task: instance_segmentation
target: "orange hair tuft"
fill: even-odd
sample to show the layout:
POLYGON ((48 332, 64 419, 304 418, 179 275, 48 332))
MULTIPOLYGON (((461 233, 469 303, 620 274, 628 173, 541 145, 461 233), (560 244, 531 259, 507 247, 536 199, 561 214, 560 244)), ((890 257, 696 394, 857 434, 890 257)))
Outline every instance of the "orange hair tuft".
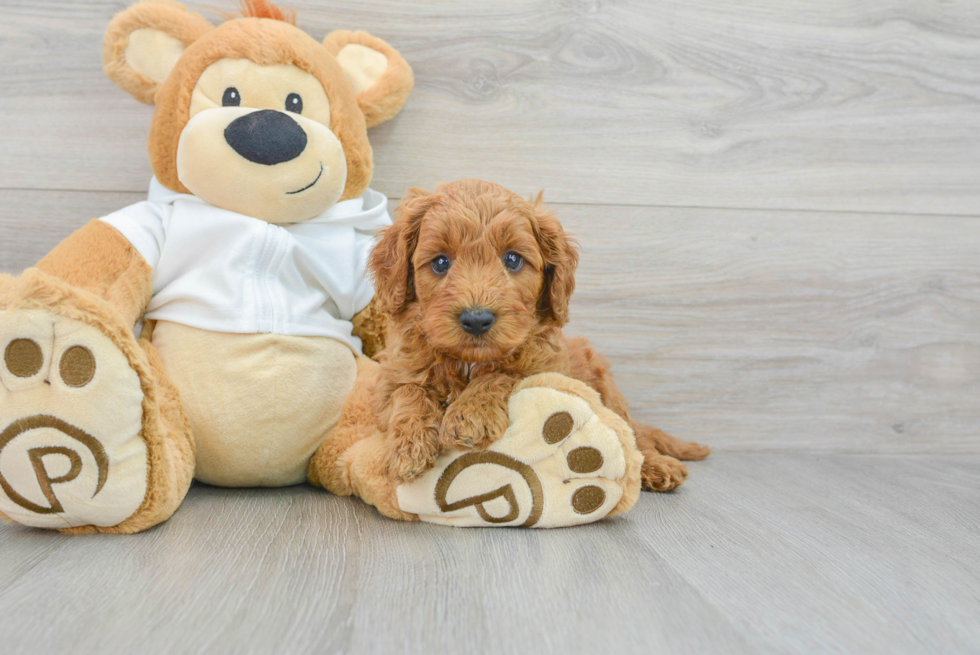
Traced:
POLYGON ((292 9, 284 9, 266 0, 240 0, 240 12, 243 17, 268 18, 296 25, 296 11, 292 9))

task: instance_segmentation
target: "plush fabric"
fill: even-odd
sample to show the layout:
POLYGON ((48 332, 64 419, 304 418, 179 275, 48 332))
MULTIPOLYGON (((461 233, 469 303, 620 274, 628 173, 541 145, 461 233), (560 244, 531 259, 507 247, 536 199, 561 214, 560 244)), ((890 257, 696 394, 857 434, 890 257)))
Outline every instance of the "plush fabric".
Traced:
POLYGON ((299 222, 313 218, 343 196, 348 174, 344 145, 330 127, 332 106, 318 80, 295 66, 283 64, 261 66, 246 59, 222 59, 205 68, 192 93, 188 121, 182 130, 177 150, 177 175, 182 184, 201 199, 213 205, 278 224, 299 222))
POLYGON ((155 84, 161 83, 167 77, 186 47, 184 42, 164 32, 150 28, 142 28, 129 33, 126 48, 124 55, 126 64, 134 71, 140 74, 155 84))
POLYGON ((359 44, 352 43, 347 45, 336 55, 338 60, 345 69, 347 73, 355 93, 359 95, 377 84, 384 74, 388 65, 387 58, 380 52, 359 44))
POLYGON ((366 275, 367 259, 377 231, 390 223, 385 196, 368 189, 361 197, 335 204, 316 219, 276 227, 255 218, 216 208, 193 196, 169 191, 153 180, 148 199, 100 219, 118 230, 138 251, 152 272, 153 297, 144 305, 146 318, 174 322, 217 332, 246 333, 272 333, 305 336, 325 336, 342 341, 359 352, 361 342, 353 333, 352 317, 367 307, 374 294, 366 275))
POLYGON ((124 236, 107 224, 97 221, 91 221, 67 238, 37 264, 37 269, 80 289, 90 292, 103 299, 120 314, 120 319, 127 325, 133 326, 141 316, 152 293, 151 268, 140 254, 124 236))
POLYGON ((347 180, 342 199, 359 197, 370 184, 373 157, 367 137, 365 117, 358 105, 349 81, 337 61, 318 43, 299 29, 285 23, 268 19, 244 18, 225 23, 206 33, 188 48, 175 69, 159 89, 149 140, 150 159, 156 176, 165 187, 185 193, 189 192, 180 181, 176 170, 176 153, 181 134, 188 121, 191 97, 195 84, 207 67, 223 59, 247 59, 259 65, 290 64, 313 75, 323 86, 331 105, 331 130, 343 144, 347 166, 347 180))
POLYGON ((165 321, 157 321, 152 341, 180 393, 182 404, 194 428, 197 444, 196 479, 219 486, 284 486, 305 482, 308 462, 324 438, 338 422, 344 400, 353 387, 356 375, 355 356, 349 347, 334 339, 273 334, 228 334, 189 327, 165 321))
MULTIPOLYGON (((176 2, 143 2, 118 15, 107 30, 104 45, 104 65, 107 75, 122 88, 141 101, 157 105, 149 141, 150 158, 157 178, 168 188, 185 193, 189 191, 180 180, 176 165, 176 153, 181 134, 190 117, 190 105, 195 86, 206 68, 222 60, 246 59, 261 66, 281 64, 293 66, 314 76, 326 91, 331 107, 330 128, 343 145, 347 160, 347 180, 342 199, 357 198, 369 185, 374 161, 365 130, 391 118, 401 109, 413 86, 412 70, 400 55, 385 42, 363 32, 335 32, 322 45, 288 22, 268 17, 248 17, 231 20, 215 28, 199 15, 188 12, 176 2), (130 35, 137 31, 170 61, 175 40, 187 46, 165 80, 159 82, 147 77, 148 67, 142 66, 143 72, 134 69, 127 59, 130 35), (351 79, 364 79, 367 74, 353 67, 346 73, 336 56, 347 43, 354 43, 378 52, 386 58, 387 66, 375 85, 354 94, 351 79), (145 31, 153 29, 170 38, 151 39, 145 31)), ((363 56, 347 60, 348 65, 371 65, 372 59, 363 56)), ((258 15, 269 16, 277 14, 261 11, 258 15)), ((154 71, 155 78, 162 74, 162 68, 154 71)))
MULTIPOLYGON (((133 514, 116 525, 68 527, 72 522, 65 523, 65 531, 132 533, 148 528, 169 517, 185 496, 192 478, 194 462, 194 447, 187 423, 171 385, 149 350, 135 341, 131 326, 124 322, 117 309, 91 292, 77 288, 36 269, 29 269, 17 279, 0 275, 0 322, 6 326, 7 338, 30 338, 41 344, 48 339, 33 330, 12 330, 11 326, 24 328, 19 316, 23 311, 50 316, 47 321, 69 332, 88 325, 108 338, 138 377, 141 393, 142 423, 139 435, 147 450, 147 473, 144 497, 133 514)), ((94 413, 110 411, 115 407, 116 398, 108 397, 105 406, 89 409, 94 413)))
POLYGON ((164 54, 168 63, 175 63, 166 51, 176 41, 188 46, 214 27, 199 14, 188 12, 181 3, 165 1, 143 2, 117 15, 108 27, 103 40, 103 65, 106 75, 118 86, 144 104, 154 104, 154 97, 161 80, 148 77, 147 66, 155 68, 155 77, 170 72, 150 64, 147 56, 145 65, 134 68, 130 62, 134 54, 131 49, 127 55, 130 43, 129 37, 133 32, 143 31, 143 39, 159 54, 164 54), (169 38, 151 43, 150 30, 169 38))
POLYGON ((356 314, 352 320, 353 332, 359 336, 362 342, 362 353, 368 357, 373 357, 383 349, 385 336, 388 324, 388 318, 386 314, 378 309, 376 300, 372 299, 371 303, 360 312, 356 314))
POLYGON ((378 229, 388 224, 385 199, 367 189, 374 166, 366 129, 396 115, 414 84, 410 67, 389 44, 362 32, 334 32, 321 44, 295 27, 292 17, 265 0, 246 0, 243 16, 217 26, 167 0, 138 4, 118 14, 105 33, 104 70, 119 87, 156 107, 147 144, 156 179, 153 197, 83 227, 20 277, 0 277, 0 512, 21 523, 79 533, 132 533, 155 526, 176 511, 193 478, 226 486, 279 486, 308 481, 342 495, 356 494, 392 518, 458 525, 562 526, 591 522, 629 509, 642 484, 664 491, 682 483, 687 469, 663 452, 702 458, 707 451, 631 421, 605 362, 585 345, 562 340, 577 254, 550 212, 477 180, 407 196, 398 221, 372 250, 370 279, 363 268, 378 229), (496 312, 497 326, 481 344, 459 332, 460 315, 473 308, 496 312), (454 255, 453 284, 442 286, 432 260, 442 252, 454 255), (524 268, 503 269, 502 246, 523 256, 524 268), (382 363, 358 355, 360 340, 382 363), (502 225, 484 229, 502 211, 502 225))
POLYGON ((348 73, 357 94, 357 101, 365 116, 367 127, 373 127, 392 118, 399 112, 406 101, 414 85, 412 70, 402 56, 387 43, 363 31, 338 30, 328 35, 324 40, 324 46, 339 59, 348 64, 361 64, 347 67, 348 73), (377 59, 371 52, 383 55, 386 64, 381 71, 377 59))
MULTIPOLYGON (((103 55, 106 74, 124 91, 156 107, 147 144, 159 196, 84 226, 20 277, 0 276, 0 511, 23 523, 78 533, 133 533, 165 521, 179 506, 196 472, 211 482, 232 485, 285 485, 303 481, 311 454, 336 422, 354 379, 361 332, 369 352, 379 351, 384 319, 371 308, 372 288, 362 269, 376 229, 388 223, 385 198, 368 190, 373 164, 365 115, 357 98, 387 83, 390 66, 374 77, 380 55, 391 61, 397 54, 379 40, 371 41, 384 53, 338 60, 333 52, 295 27, 290 15, 264 0, 247 0, 244 14, 215 27, 177 3, 161 0, 138 3, 117 15, 106 30, 103 55), (356 93, 351 79, 363 81, 356 93)), ((399 108, 404 101, 404 86, 389 86, 399 108)))
POLYGON ((0 322, 0 349, 15 340, 36 346, 39 365, 27 371, 15 371, 8 362, 0 367, 0 424, 6 428, 0 436, 0 484, 6 493, 0 499, 0 508, 8 516, 27 525, 51 528, 75 527, 82 525, 115 526, 131 516, 139 507, 146 493, 148 461, 146 444, 140 439, 143 397, 139 377, 113 342, 93 326, 61 318, 52 323, 46 311, 18 311, 0 322), (106 412, 101 399, 113 397, 114 411, 106 412), (33 467, 17 466, 28 459, 33 467))

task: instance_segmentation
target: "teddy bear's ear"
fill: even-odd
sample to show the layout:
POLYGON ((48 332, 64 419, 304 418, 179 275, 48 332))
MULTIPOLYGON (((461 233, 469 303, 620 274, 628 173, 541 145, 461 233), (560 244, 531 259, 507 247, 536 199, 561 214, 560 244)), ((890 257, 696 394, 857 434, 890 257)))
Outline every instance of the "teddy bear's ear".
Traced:
POLYGON ((211 24, 200 15, 190 12, 181 4, 167 0, 154 0, 141 2, 117 14, 110 23, 104 36, 103 51, 104 71, 115 84, 141 102, 153 105, 156 89, 167 78, 186 47, 212 28, 211 24))
POLYGON ((386 42, 363 31, 354 32, 342 30, 330 33, 324 40, 324 45, 337 59, 352 85, 359 105, 364 115, 369 128, 390 119, 400 111, 413 87, 414 81, 412 70, 399 53, 386 42))

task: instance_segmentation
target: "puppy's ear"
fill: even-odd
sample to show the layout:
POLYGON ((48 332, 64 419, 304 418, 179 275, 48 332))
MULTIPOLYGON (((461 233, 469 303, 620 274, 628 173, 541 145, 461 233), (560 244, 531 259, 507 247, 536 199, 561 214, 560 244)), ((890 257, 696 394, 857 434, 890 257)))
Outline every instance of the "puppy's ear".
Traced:
POLYGON ((395 211, 396 217, 392 225, 384 230, 379 241, 372 251, 369 266, 375 285, 376 299, 382 312, 396 314, 404 311, 415 298, 413 265, 412 261, 417 244, 423 215, 431 208, 433 195, 420 188, 410 188, 395 211))
POLYGON ((541 191, 533 203, 535 219, 532 223, 535 236, 544 261, 544 282, 537 309, 546 320, 551 320, 561 326, 569 321, 569 302, 575 286, 574 273, 577 266, 579 257, 574 241, 564 231, 560 223, 554 214, 543 207, 541 191))
POLYGON ((365 32, 339 30, 328 34, 323 43, 327 50, 336 57, 351 83, 358 103, 364 115, 369 128, 386 121, 393 117, 400 111, 413 87, 414 81, 412 70, 400 53, 384 41, 365 32))
POLYGON ((104 35, 103 48, 104 71, 115 84, 138 100, 147 104, 154 104, 154 96, 157 88, 169 75, 187 46, 212 29, 212 25, 200 15, 190 12, 177 2, 158 0, 139 3, 117 14, 110 23, 104 35))

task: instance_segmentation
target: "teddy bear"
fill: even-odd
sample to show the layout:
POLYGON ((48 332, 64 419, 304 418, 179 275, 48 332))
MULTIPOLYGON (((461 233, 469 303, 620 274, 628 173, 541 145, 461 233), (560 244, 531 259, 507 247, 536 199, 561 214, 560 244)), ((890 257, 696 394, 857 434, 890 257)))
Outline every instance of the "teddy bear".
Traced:
POLYGON ((413 87, 413 72, 395 48, 364 32, 334 31, 320 43, 295 26, 295 18, 265 0, 243 2, 243 13, 216 26, 171 0, 150 0, 131 6, 111 20, 104 37, 105 74, 122 90, 155 107, 147 146, 154 175, 147 200, 87 223, 21 276, 0 278, 0 513, 24 525, 75 532, 135 533, 167 520, 181 503, 193 479, 220 486, 280 486, 304 483, 309 460, 336 423, 357 375, 357 357, 376 351, 382 329, 364 267, 378 229, 390 224, 385 196, 369 188, 374 164, 366 130, 397 115, 413 87))

